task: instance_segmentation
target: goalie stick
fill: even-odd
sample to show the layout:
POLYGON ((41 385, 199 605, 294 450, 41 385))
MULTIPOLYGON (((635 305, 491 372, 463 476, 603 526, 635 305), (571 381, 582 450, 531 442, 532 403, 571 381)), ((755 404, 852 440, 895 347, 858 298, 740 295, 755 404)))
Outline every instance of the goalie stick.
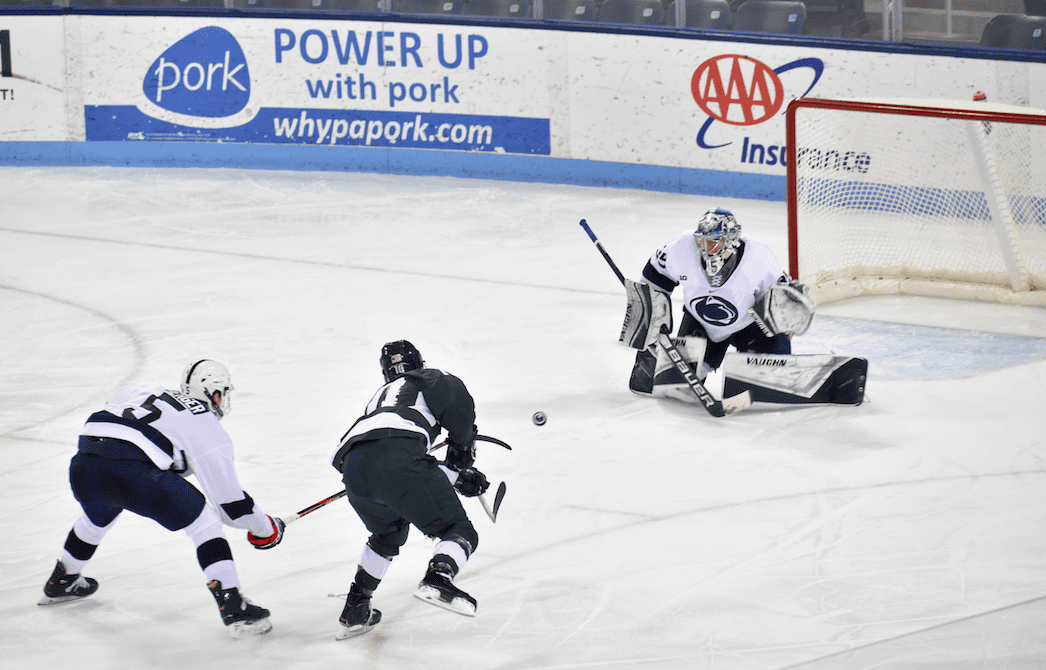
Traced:
MULTIPOLYGON (((714 417, 721 417, 748 407, 752 404, 750 395, 747 391, 721 401, 712 396, 690 368, 667 333, 662 330, 657 339, 657 343, 662 349, 705 408, 714 417)), ((621 283, 625 286, 625 278, 597 238, 585 219, 581 219, 580 224, 591 239, 621 283)))

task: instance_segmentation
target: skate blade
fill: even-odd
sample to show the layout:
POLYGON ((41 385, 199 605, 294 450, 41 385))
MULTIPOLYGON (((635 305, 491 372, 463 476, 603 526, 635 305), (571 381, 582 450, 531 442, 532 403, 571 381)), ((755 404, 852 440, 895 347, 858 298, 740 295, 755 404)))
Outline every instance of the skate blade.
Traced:
POLYGON ((351 626, 347 626, 343 624, 336 635, 335 639, 339 641, 359 636, 368 632, 376 626, 381 621, 381 615, 379 610, 372 610, 371 616, 366 624, 359 624, 351 626))
POLYGON ((464 616, 473 617, 476 615, 476 607, 466 599, 461 597, 457 597, 447 601, 441 598, 441 594, 439 590, 435 588, 422 585, 417 590, 414 595, 419 599, 431 604, 464 616))
POLYGON ((232 639, 240 639, 255 636, 264 635, 272 630, 272 625, 268 617, 260 620, 250 621, 244 621, 236 622, 228 626, 229 633, 232 639))
POLYGON ((374 628, 374 624, 358 624, 358 625, 347 627, 343 625, 336 635, 335 639, 339 641, 360 636, 370 631, 374 628))
POLYGON ((88 596, 69 595, 50 597, 45 595, 37 604, 40 605, 49 605, 82 600, 88 596))

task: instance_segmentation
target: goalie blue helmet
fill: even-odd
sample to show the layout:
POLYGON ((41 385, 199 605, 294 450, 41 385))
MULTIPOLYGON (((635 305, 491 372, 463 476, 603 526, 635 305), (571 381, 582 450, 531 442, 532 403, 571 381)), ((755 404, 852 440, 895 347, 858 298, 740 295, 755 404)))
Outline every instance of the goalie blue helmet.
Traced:
POLYGON ((384 378, 387 383, 396 379, 411 371, 424 368, 424 361, 420 353, 411 343, 405 340, 401 340, 388 343, 383 346, 380 362, 384 378))
POLYGON ((703 215, 694 234, 700 254, 705 264, 706 273, 710 276, 718 274, 723 268, 725 263, 733 254, 740 244, 741 228, 733 214, 728 210, 721 208, 717 208, 708 211, 703 215))

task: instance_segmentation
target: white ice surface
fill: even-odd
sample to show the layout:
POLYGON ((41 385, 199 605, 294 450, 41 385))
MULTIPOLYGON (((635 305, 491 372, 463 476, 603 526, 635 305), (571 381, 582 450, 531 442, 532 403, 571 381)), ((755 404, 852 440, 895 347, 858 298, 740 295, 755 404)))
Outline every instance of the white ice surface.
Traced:
POLYGON ((577 187, 373 175, 220 170, 0 168, 0 502, 0 666, 7 668, 328 668, 481 670, 485 668, 950 669, 1046 668, 1046 317, 1043 310, 901 297, 859 299, 824 307, 796 353, 835 351, 869 357, 868 401, 859 407, 761 407, 715 420, 694 405, 638 398, 626 390, 633 353, 616 342, 625 303, 622 288, 577 223, 585 217, 626 275, 636 277, 649 254, 715 204, 734 209, 745 231, 787 257, 783 204, 577 187), (238 530, 229 532, 246 595, 271 610, 275 630, 264 638, 233 642, 224 631, 187 537, 130 514, 123 515, 85 571, 102 585, 90 600, 47 608, 35 604, 79 509, 68 488, 67 468, 81 424, 119 384, 139 380, 173 385, 185 362, 198 354, 223 360, 235 375, 235 411, 224 423, 235 440, 240 480, 267 512, 284 516, 339 490, 340 478, 327 462, 333 446, 381 381, 376 359, 382 343, 399 337, 413 340, 431 364, 461 376, 476 398, 479 428, 514 445, 513 452, 483 447, 478 466, 509 485, 499 522, 492 526, 475 501, 466 501, 482 542, 457 582, 480 602, 476 619, 457 616, 410 597, 434 545, 415 531, 374 598, 384 621, 368 636, 335 642, 341 601, 327 595, 346 592, 367 534, 347 503, 339 502, 291 525, 281 546, 265 553, 251 549, 238 530), (544 428, 530 422, 538 409, 549 415, 544 428))

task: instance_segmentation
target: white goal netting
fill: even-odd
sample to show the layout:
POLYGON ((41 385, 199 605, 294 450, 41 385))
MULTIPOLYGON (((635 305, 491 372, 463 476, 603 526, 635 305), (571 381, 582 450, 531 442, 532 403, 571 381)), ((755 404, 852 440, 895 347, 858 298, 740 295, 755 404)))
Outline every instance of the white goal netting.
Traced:
POLYGON ((1046 306, 1046 112, 980 103, 909 102, 798 100, 788 110, 790 263, 792 272, 809 285, 818 304, 858 295, 899 293, 1046 306))

